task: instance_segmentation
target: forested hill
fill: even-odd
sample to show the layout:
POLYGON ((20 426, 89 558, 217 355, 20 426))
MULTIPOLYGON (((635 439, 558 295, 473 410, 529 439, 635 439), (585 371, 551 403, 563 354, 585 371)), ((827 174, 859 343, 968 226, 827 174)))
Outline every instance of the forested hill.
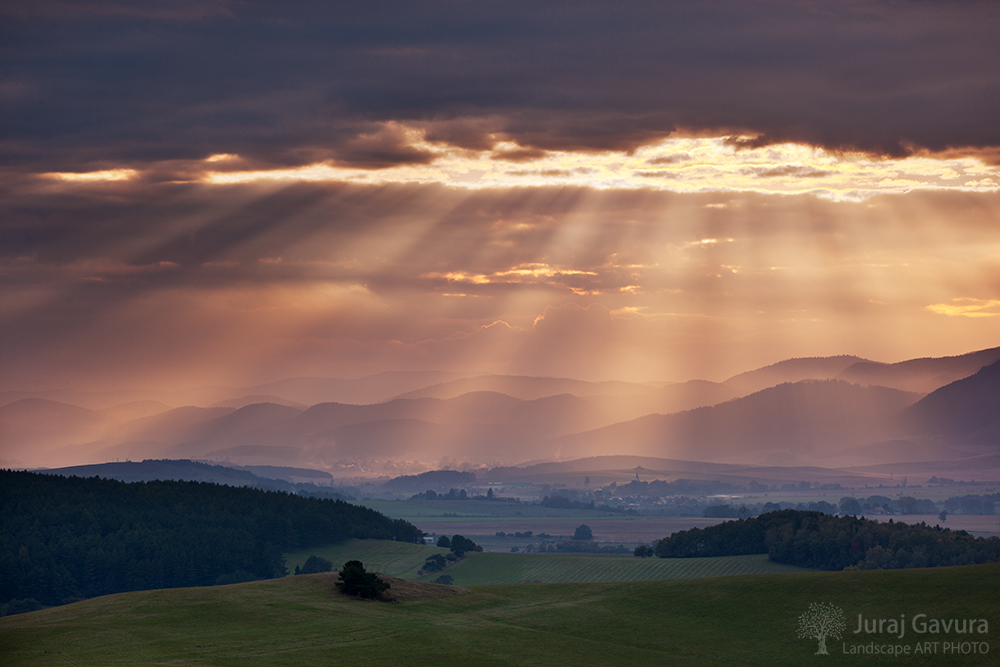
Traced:
POLYGON ((206 585, 282 576, 287 572, 282 552, 333 543, 350 538, 391 539, 418 543, 423 533, 407 521, 393 520, 373 510, 341 501, 196 482, 162 481, 127 483, 109 479, 69 477, 0 470, 0 603, 32 599, 47 606, 77 599, 133 590, 206 585))
POLYGON ((887 523, 851 516, 838 517, 810 511, 782 510, 743 520, 725 522, 702 529, 697 528, 678 532, 659 541, 655 547, 656 555, 663 558, 724 556, 768 553, 770 559, 780 563, 827 570, 860 569, 887 569, 962 565, 1000 562, 1000 537, 976 538, 963 531, 953 531, 923 524, 887 523))

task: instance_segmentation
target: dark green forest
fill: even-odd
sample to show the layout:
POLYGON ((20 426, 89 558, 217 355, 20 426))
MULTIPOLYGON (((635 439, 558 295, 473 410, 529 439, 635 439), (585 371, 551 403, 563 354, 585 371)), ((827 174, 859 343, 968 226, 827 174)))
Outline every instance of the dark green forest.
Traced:
POLYGON ((198 482, 162 481, 128 483, 100 478, 82 478, 0 470, 0 604, 32 600, 48 606, 90 597, 133 590, 209 585, 270 578, 287 575, 283 552, 335 543, 350 538, 419 542, 424 534, 406 520, 393 520, 373 510, 338 500, 303 497, 280 491, 266 491, 198 482))
POLYGON ((1000 537, 976 538, 963 531, 954 531, 924 524, 887 523, 851 516, 838 517, 812 511, 781 510, 746 519, 725 522, 702 529, 697 528, 678 532, 656 542, 655 554, 661 558, 729 556, 766 553, 774 562, 826 570, 863 569, 888 569, 962 565, 1000 562, 1000 537))

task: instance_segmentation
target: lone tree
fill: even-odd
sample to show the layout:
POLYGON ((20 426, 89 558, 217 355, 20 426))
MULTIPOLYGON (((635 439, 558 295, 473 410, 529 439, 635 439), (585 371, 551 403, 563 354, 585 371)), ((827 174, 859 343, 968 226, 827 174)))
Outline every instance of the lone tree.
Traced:
POLYGON ((585 524, 581 524, 575 531, 572 540, 591 541, 593 540, 593 534, 591 528, 585 524))
POLYGON ((461 558, 466 553, 470 551, 477 550, 477 546, 474 541, 461 535, 456 534, 451 539, 451 550, 457 557, 461 558))
POLYGON ((339 572, 341 581, 337 583, 338 589, 345 594, 366 599, 380 599, 384 591, 391 587, 373 572, 366 572, 362 562, 357 560, 352 560, 345 563, 343 567, 339 572))
POLYGON ((818 649, 815 655, 829 655, 825 644, 827 637, 839 639, 846 627, 846 622, 842 610, 831 603, 811 603, 807 612, 799 616, 798 639, 818 639, 818 649))
POLYGON ((451 548, 451 540, 447 536, 443 535, 438 538, 437 545, 440 548, 451 548))

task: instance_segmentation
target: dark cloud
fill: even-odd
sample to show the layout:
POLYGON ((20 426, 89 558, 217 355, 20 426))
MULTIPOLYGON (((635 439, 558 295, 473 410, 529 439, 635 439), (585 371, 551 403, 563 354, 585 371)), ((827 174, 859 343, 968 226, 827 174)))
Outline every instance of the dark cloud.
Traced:
POLYGON ((522 162, 529 161, 545 157, 548 153, 543 150, 535 148, 498 151, 491 152, 491 158, 507 161, 516 162, 522 162))
POLYGON ((659 157, 647 160, 647 164, 656 166, 683 163, 691 160, 692 158, 689 154, 684 153, 659 157))
POLYGON ((433 161, 435 154, 431 151, 414 148, 403 129, 395 124, 389 124, 371 133, 365 133, 344 143, 342 147, 335 154, 335 159, 343 164, 368 169, 374 169, 406 164, 427 164, 433 161))
POLYGON ((900 155, 916 149, 942 150, 966 146, 989 151, 1000 145, 1000 83, 998 79, 1000 7, 994 2, 752 2, 729 0, 699 3, 571 3, 484 2, 404 3, 126 2, 32 2, 33 10, 5 10, 2 28, 0 158, 10 168, 41 171, 83 169, 108 162, 144 163, 230 153, 261 163, 283 165, 330 159, 365 168, 430 161, 432 154, 409 145, 388 123, 425 128, 430 139, 474 150, 490 149, 499 141, 515 141, 527 151, 633 149, 676 130, 744 136, 748 146, 795 140, 834 149, 900 155))
POLYGON ((229 6, 235 3, 228 0, 34 0, 29 3, 3 3, 0 7, 0 16, 16 17, 22 19, 64 20, 68 18, 111 16, 151 19, 180 20, 197 20, 209 17, 232 16, 229 6))
POLYGON ((804 178, 813 178, 825 176, 832 173, 826 170, 821 170, 809 167, 789 165, 775 168, 759 170, 752 170, 747 172, 761 178, 785 177, 804 178))

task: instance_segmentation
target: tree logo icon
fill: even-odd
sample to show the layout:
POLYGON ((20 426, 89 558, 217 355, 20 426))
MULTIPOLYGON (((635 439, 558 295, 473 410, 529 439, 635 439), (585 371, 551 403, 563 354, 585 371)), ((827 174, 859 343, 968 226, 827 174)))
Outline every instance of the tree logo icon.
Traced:
POLYGON ((807 611, 799 617, 797 637, 801 639, 814 639, 818 641, 818 649, 815 655, 828 655, 826 644, 826 638, 839 639, 846 628, 846 621, 842 610, 831 603, 812 603, 807 611))

